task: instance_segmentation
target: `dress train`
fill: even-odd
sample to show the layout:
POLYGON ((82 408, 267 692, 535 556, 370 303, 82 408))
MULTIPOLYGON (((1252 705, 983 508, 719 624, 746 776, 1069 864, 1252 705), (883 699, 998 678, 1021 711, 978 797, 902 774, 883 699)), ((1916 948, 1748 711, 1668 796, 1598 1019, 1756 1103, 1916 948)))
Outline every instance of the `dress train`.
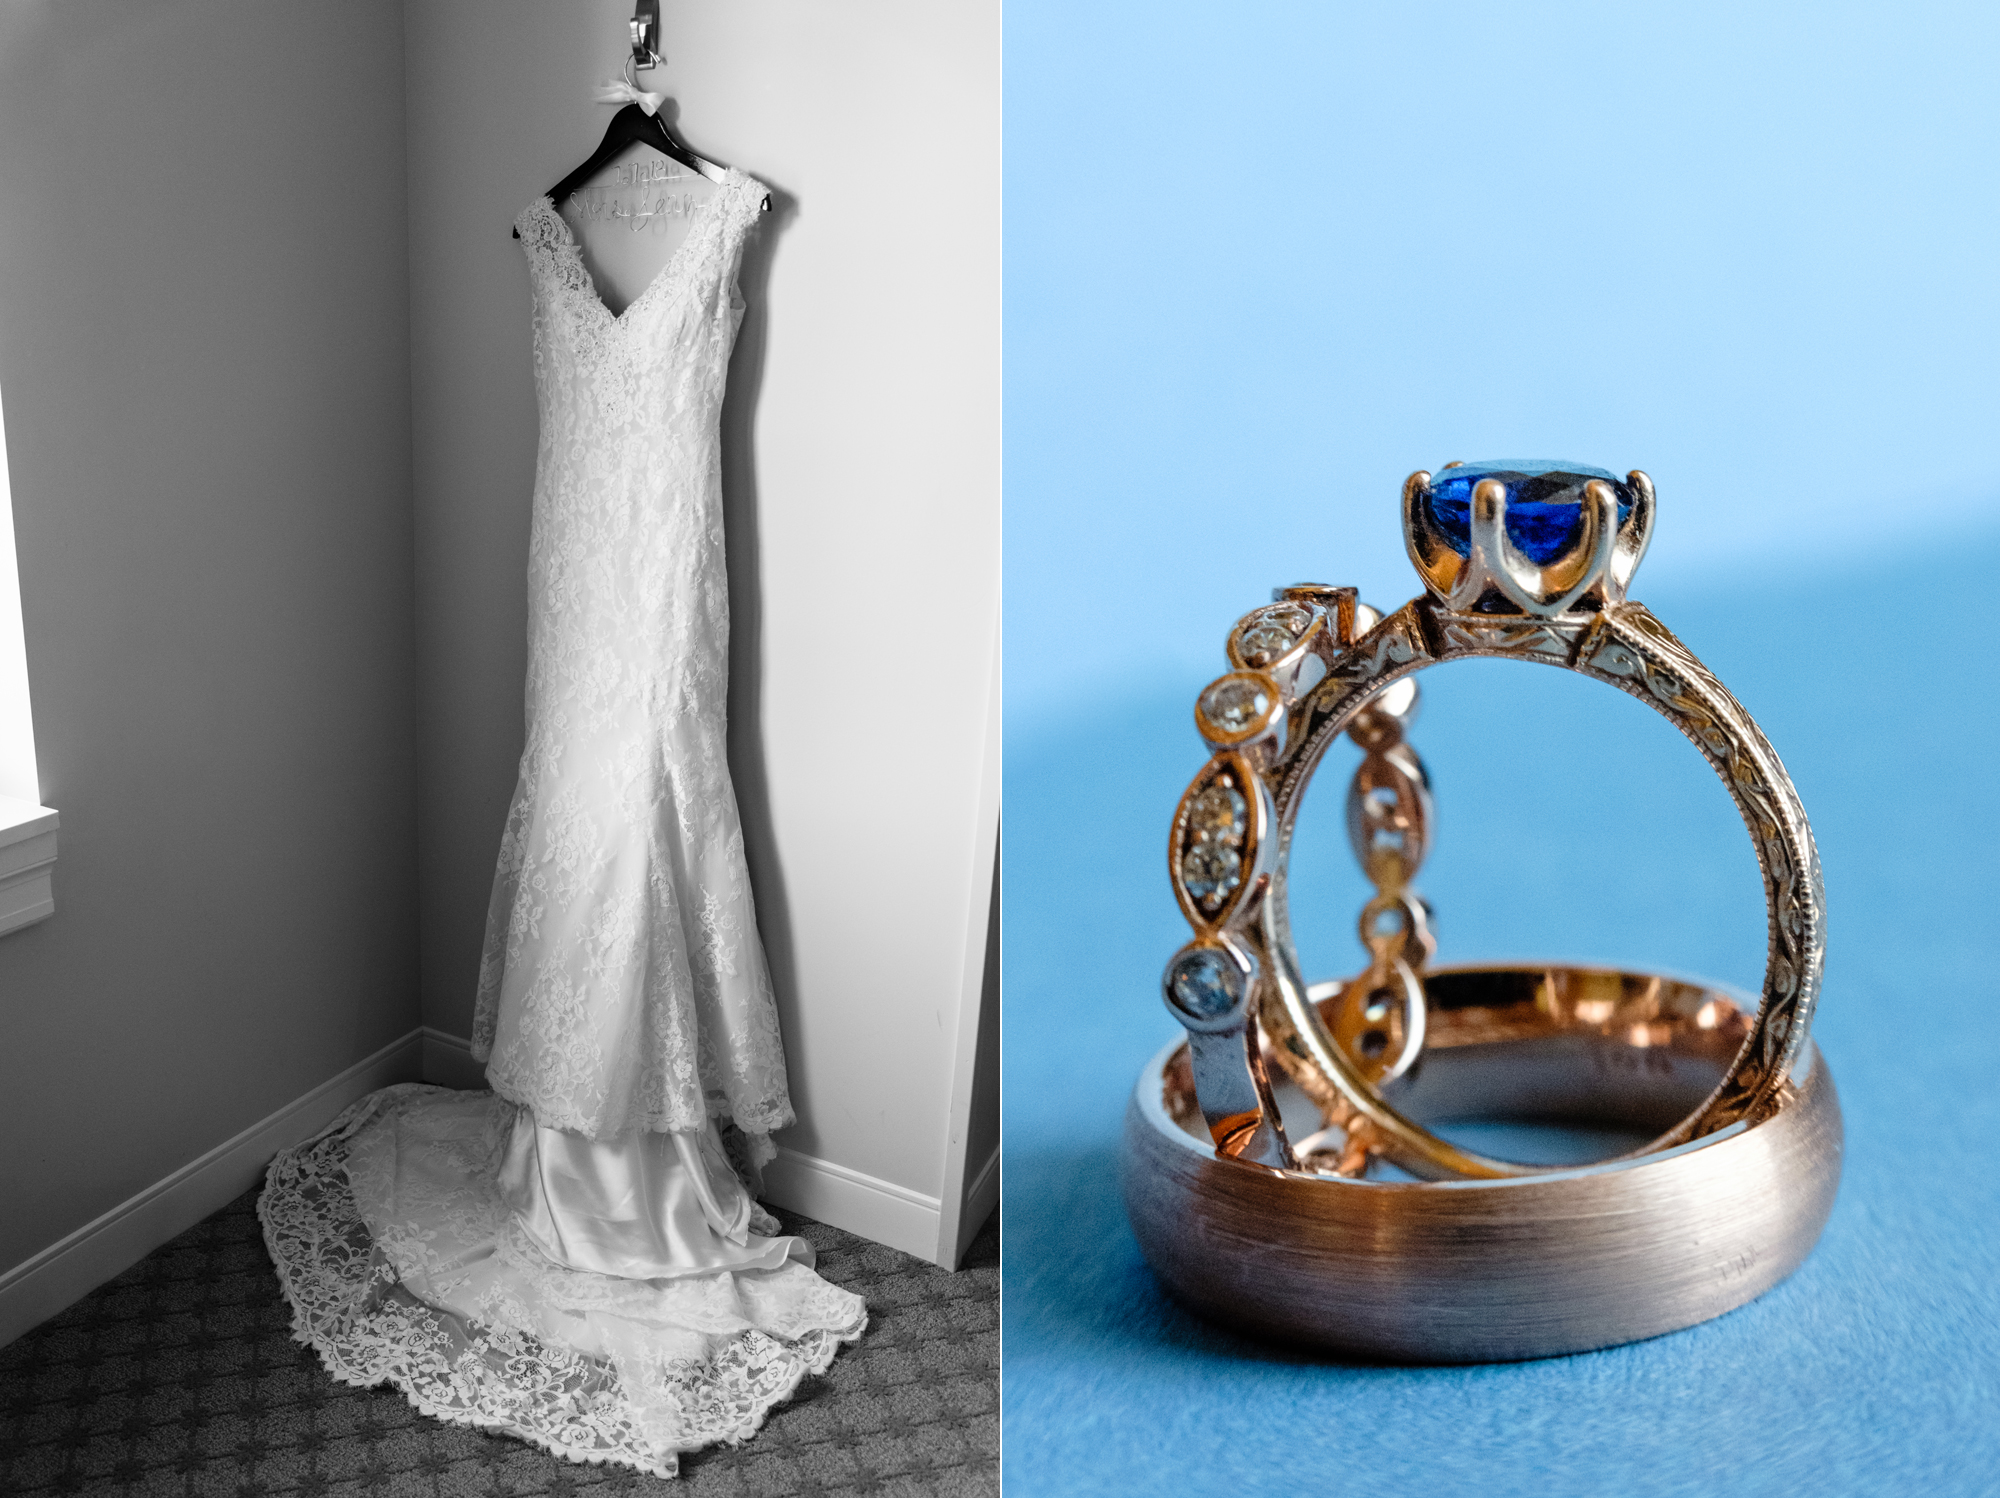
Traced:
POLYGON ((571 1460, 620 1462, 663 1477, 677 1473, 677 1452, 747 1439, 807 1375, 821 1371, 867 1324, 862 1299, 819 1278, 805 1240, 754 1232, 757 1209, 727 1166, 712 1128, 706 1134, 596 1143, 535 1126, 530 1115, 496 1095, 405 1084, 363 1098, 317 1137, 277 1157, 258 1206, 267 1244, 293 1309, 294 1338, 314 1347, 333 1376, 360 1387, 392 1382, 427 1415, 518 1435, 571 1460), (593 1263, 663 1270, 644 1277, 601 1272, 593 1263))

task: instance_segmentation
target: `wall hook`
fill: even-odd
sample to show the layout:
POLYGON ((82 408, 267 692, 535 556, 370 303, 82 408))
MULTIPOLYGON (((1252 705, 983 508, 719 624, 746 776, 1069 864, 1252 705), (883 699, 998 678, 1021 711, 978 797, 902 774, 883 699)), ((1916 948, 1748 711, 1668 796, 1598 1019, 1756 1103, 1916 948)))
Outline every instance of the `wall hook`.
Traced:
POLYGON ((647 70, 658 66, 661 60, 658 50, 660 35, 659 0, 635 0, 635 10, 629 25, 632 53, 631 64, 635 70, 647 70))

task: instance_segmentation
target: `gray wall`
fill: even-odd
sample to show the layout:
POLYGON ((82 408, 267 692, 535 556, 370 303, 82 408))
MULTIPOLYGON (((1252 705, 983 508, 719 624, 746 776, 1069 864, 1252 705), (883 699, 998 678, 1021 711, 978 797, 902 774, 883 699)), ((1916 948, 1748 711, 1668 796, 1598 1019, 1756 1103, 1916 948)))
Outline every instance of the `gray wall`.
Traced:
POLYGON ((0 358, 43 799, 63 817, 55 917, 0 941, 0 1267, 16 1264, 416 1025, 413 628, 402 8, 392 0, 301 6, 242 0, 0 0, 0 358))
POLYGON ((528 528, 538 427, 533 381, 528 280, 521 245, 509 235, 515 214, 587 153, 608 112, 591 102, 586 75, 562 90, 526 85, 559 72, 590 26, 584 7, 484 0, 411 0, 408 9, 411 311, 421 713, 422 987, 425 1022, 450 1035, 468 1038, 490 887, 523 739, 528 528), (460 68, 489 85, 469 91, 434 84, 460 68))

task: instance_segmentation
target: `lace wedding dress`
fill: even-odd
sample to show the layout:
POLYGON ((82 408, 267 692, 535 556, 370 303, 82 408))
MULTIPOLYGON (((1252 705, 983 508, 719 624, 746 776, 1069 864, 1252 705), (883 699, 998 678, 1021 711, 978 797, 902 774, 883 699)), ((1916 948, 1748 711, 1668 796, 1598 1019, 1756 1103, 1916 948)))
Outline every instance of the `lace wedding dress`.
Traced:
POLYGON ((719 412, 738 321, 737 266, 766 189, 731 171, 652 284, 617 316, 601 302, 568 227, 544 198, 518 219, 533 286, 535 368, 541 426, 530 551, 527 737, 494 884, 472 1039, 492 1093, 401 1085, 370 1096, 273 1166, 259 1209, 300 1338, 347 1383, 395 1382, 427 1414, 521 1435, 565 1456, 674 1475, 678 1452, 751 1436, 770 1409, 865 1327, 863 1302, 815 1275, 811 1248, 758 1209, 723 1152, 718 1120, 746 1137, 749 1170, 772 1154, 768 1133, 793 1121, 776 1013, 754 915, 725 743, 728 620, 720 493, 719 412))

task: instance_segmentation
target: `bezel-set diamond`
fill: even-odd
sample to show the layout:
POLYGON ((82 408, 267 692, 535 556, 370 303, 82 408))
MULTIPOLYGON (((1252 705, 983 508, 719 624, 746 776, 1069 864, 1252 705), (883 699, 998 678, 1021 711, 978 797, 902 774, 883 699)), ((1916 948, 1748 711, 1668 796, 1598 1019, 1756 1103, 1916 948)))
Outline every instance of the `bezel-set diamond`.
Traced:
POLYGON ((1241 951, 1217 942, 1195 942, 1181 949, 1169 963, 1163 978, 1163 990, 1170 1008, 1184 1024, 1205 1029, 1239 1023, 1251 990, 1255 964, 1241 951))
POLYGON ((1214 912, 1241 884, 1244 858, 1244 842, 1248 825, 1248 803, 1225 771, 1191 799, 1187 819, 1187 842, 1181 857, 1181 880, 1188 894, 1207 911, 1214 912))
POLYGON ((1234 635, 1232 655, 1247 666, 1260 669, 1272 666, 1296 647, 1314 621, 1313 610, 1298 604, 1280 603, 1255 611, 1239 622, 1234 635))
POLYGON ((1277 682, 1269 674, 1252 670, 1237 670, 1216 679, 1196 698, 1196 729, 1215 748, 1239 749, 1265 742, 1281 742, 1285 723, 1285 697, 1277 682))
POLYGON ((1251 759, 1239 750, 1219 750, 1185 792, 1173 823, 1169 851, 1170 876, 1184 912, 1198 931, 1220 930, 1256 884, 1268 865, 1266 830, 1269 824, 1269 791, 1261 784, 1251 759))
POLYGON ((1278 697, 1276 690, 1266 681, 1250 673, 1239 673, 1221 678, 1202 694, 1201 707, 1208 721, 1228 734, 1240 736, 1260 725, 1269 715, 1278 697))

